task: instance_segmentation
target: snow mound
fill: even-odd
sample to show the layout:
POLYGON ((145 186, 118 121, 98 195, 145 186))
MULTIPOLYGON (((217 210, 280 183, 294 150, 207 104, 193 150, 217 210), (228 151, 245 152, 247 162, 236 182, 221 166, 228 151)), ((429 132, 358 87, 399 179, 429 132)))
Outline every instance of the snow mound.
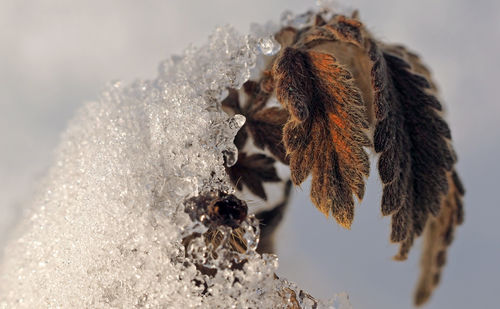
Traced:
MULTIPOLYGON (((239 257, 247 262, 240 270, 221 266, 224 261, 211 261, 220 270, 211 278, 197 269, 195 259, 188 257, 182 241, 189 234, 205 231, 203 226, 191 220, 183 205, 186 199, 211 190, 233 192, 224 169, 224 164, 233 165, 238 154, 233 142, 234 136, 245 120, 241 115, 230 117, 221 110, 220 103, 227 93, 226 88, 239 88, 249 78, 259 56, 278 52, 279 46, 270 36, 243 36, 228 26, 216 29, 206 45, 188 48, 181 56, 173 57, 160 65, 159 75, 155 80, 138 81, 127 87, 118 82, 109 85, 99 101, 86 104, 77 114, 64 135, 53 167, 48 174, 44 189, 35 200, 34 206, 18 229, 18 237, 9 243, 0 270, 0 308, 196 308, 200 307, 269 308, 284 306, 290 297, 285 291, 293 291, 299 296, 299 288, 286 281, 273 278, 279 264, 275 255, 258 255, 253 245, 239 257)), ((251 216, 243 225, 246 230, 244 237, 250 245, 258 242, 258 224, 251 216)), ((207 246, 202 240, 188 247, 190 252, 206 252, 207 246)), ((330 308, 349 308, 343 297, 330 308)), ((307 297, 302 305, 308 307, 307 297)))

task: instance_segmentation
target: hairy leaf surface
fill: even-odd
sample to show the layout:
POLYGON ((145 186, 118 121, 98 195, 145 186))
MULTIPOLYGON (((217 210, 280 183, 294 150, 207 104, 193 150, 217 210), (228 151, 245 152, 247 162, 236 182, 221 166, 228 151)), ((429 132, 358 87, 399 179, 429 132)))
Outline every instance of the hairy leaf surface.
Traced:
POLYGON ((375 112, 377 120, 374 136, 374 148, 380 155, 378 167, 381 179, 384 185, 382 201, 382 215, 392 215, 392 225, 391 240, 402 244, 396 259, 405 259, 414 239, 422 233, 430 216, 434 217, 439 215, 444 201, 450 189, 449 177, 456 159, 450 143, 451 136, 449 127, 440 115, 441 105, 433 94, 434 89, 426 77, 429 73, 414 54, 408 56, 403 48, 388 47, 384 50, 379 48, 375 42, 371 40, 370 57, 374 63, 372 69, 375 112), (425 75, 418 74, 416 70, 425 75))
POLYGON ((353 193, 361 200, 364 194, 364 178, 369 174, 369 159, 363 147, 371 144, 364 131, 368 126, 364 112, 364 106, 358 89, 354 86, 351 74, 339 64, 333 56, 327 53, 287 47, 274 65, 273 74, 276 84, 277 98, 289 112, 290 118, 284 128, 283 139, 289 157, 292 181, 297 185, 303 182, 308 175, 312 173, 311 199, 318 209, 327 216, 332 215, 338 223, 347 228, 351 226, 354 215, 354 204, 353 193))
POLYGON ((244 185, 254 194, 267 201, 267 197, 263 185, 264 182, 277 182, 281 181, 276 172, 274 165, 275 161, 274 159, 263 154, 253 154, 247 157, 246 153, 240 153, 236 164, 229 168, 227 170, 231 180, 235 185, 238 190, 242 190, 244 185))

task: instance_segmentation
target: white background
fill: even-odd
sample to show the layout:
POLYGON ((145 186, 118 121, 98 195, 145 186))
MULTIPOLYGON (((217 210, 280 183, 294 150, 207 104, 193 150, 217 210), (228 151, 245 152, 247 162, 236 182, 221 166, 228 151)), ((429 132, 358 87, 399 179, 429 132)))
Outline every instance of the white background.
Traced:
MULTIPOLYGON (((155 78, 157 63, 193 43, 197 45, 204 41, 216 25, 231 24, 244 33, 251 22, 277 21, 285 8, 299 13, 314 5, 313 1, 258 0, 248 1, 217 0, 205 1, 137 1, 127 0, 47 1, 0 0, 0 249, 4 243, 23 205, 28 204, 36 187, 51 163, 52 152, 69 119, 84 102, 97 99, 106 82, 119 79, 129 83, 137 78, 155 78)), ((412 1, 390 0, 357 0, 343 3, 360 10, 362 20, 378 37, 387 41, 403 43, 420 54, 433 71, 446 106, 459 159, 458 168, 466 186, 466 222, 459 229, 451 249, 442 282, 428 308, 498 308, 500 287, 500 204, 497 198, 500 148, 498 127, 500 107, 496 93, 499 86, 500 56, 500 1, 430 0, 412 1)), ((398 248, 388 242, 390 219, 380 217, 379 206, 381 188, 374 165, 365 200, 357 209, 352 231, 345 231, 315 210, 308 198, 309 184, 296 190, 293 204, 279 233, 280 274, 296 282, 316 297, 330 297, 333 292, 348 291, 355 308, 409 308, 418 269, 419 242, 412 252, 411 258, 405 263, 392 262, 391 258, 398 248)))

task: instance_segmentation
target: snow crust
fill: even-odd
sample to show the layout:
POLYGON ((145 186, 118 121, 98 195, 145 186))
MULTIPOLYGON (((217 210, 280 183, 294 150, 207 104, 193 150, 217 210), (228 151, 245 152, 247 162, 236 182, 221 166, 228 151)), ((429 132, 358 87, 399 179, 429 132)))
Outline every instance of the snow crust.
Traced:
MULTIPOLYGON (((233 143, 234 136, 245 120, 240 114, 230 117, 221 110, 220 102, 227 94, 227 88, 240 88, 249 77, 259 57, 276 53, 279 47, 270 35, 277 26, 268 25, 263 27, 254 26, 254 36, 243 36, 230 27, 217 28, 204 46, 187 48, 182 55, 173 57, 161 63, 158 78, 138 82, 126 86, 119 82, 110 83, 98 102, 91 102, 82 107, 63 136, 54 164, 39 195, 6 250, 0 269, 0 308, 273 308, 286 306, 292 295, 282 291, 293 291, 299 296, 300 289, 292 283, 274 278, 279 263, 275 255, 258 255, 255 250, 258 239, 258 224, 251 216, 244 224, 246 241, 250 244, 246 253, 236 255, 235 259, 247 260, 242 269, 227 268, 227 248, 223 246, 218 251, 219 259, 209 260, 206 253, 209 249, 203 241, 193 242, 186 251, 181 239, 195 232, 205 232, 204 226, 191 220, 184 210, 183 202, 190 197, 212 190, 233 192, 224 169, 224 164, 235 164, 237 150, 233 143), (196 262, 219 269, 212 278, 197 271, 196 262), (206 286, 193 283, 204 282, 206 286)), ((345 295, 319 305, 331 308, 351 308, 345 295)), ((304 308, 314 306, 306 297, 301 303, 304 308)))

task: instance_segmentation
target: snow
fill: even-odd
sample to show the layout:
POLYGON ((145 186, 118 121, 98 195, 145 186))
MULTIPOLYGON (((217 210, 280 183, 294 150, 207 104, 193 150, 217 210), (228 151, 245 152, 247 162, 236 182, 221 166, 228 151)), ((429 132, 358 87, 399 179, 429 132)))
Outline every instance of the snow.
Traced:
MULTIPOLYGON (((187 48, 182 55, 162 62, 157 79, 138 81, 130 85, 114 82, 103 92, 99 101, 84 105, 71 122, 61 141, 54 165, 49 172, 41 191, 5 251, 5 256, 0 266, 0 308, 198 308, 235 307, 272 308, 286 304, 282 291, 293 291, 299 296, 300 289, 292 283, 274 278, 278 265, 278 258, 274 255, 259 255, 254 251, 258 240, 258 224, 252 216, 243 223, 246 242, 255 244, 243 254, 231 254, 238 261, 247 260, 242 269, 227 268, 229 250, 224 245, 217 249, 218 259, 206 259, 207 245, 199 239, 188 246, 186 255, 182 240, 195 232, 203 232, 207 229, 190 218, 183 208, 186 199, 208 191, 233 192, 224 169, 224 161, 228 165, 235 164, 237 150, 232 141, 245 119, 242 115, 229 116, 220 109, 220 102, 227 93, 226 88, 240 88, 249 77, 259 57, 275 54, 280 48, 271 36, 269 26, 255 27, 253 36, 240 34, 230 27, 217 28, 204 46, 187 48), (201 273, 195 266, 200 263, 219 269, 213 277, 201 273), (206 287, 193 282, 205 282, 206 287)), ((337 299, 319 305, 331 308, 349 308, 347 296, 340 295, 337 299)), ((313 305, 308 297, 299 301, 305 308, 313 305)))

